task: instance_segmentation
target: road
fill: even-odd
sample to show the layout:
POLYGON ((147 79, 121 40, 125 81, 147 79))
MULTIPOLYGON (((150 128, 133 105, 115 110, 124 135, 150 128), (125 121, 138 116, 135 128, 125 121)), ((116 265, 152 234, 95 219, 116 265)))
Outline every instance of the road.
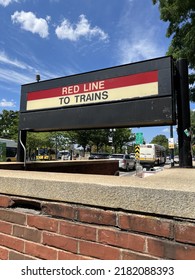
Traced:
MULTIPOLYGON (((133 176, 137 173, 136 172, 135 170, 131 170, 128 172, 124 171, 120 171, 119 176, 122 176, 120 177, 124 176, 131 177, 129 176, 133 176)), ((163 169, 171 168, 171 167, 170 163, 166 163, 164 166, 159 167, 160 169, 161 167, 163 171, 163 169)), ((175 166, 178 166, 176 163, 175 166)), ((157 166, 156 168, 158 168, 157 166)))
POLYGON ((136 172, 137 171, 133 170, 128 171, 130 172, 120 171, 119 176, 122 176, 120 177, 125 176, 132 176, 136 174, 136 172))

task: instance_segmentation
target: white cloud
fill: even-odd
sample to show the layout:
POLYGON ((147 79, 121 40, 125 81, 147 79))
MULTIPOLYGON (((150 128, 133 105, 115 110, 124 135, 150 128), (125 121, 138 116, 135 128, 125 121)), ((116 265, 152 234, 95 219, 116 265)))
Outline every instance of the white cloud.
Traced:
POLYGON ((149 59, 163 55, 164 55, 164 50, 160 49, 155 42, 151 37, 147 37, 147 38, 138 39, 138 38, 134 40, 122 40, 119 42, 119 46, 120 52, 119 50, 120 56, 120 61, 122 64, 127 63, 139 61, 147 59, 149 59))
POLYGON ((15 102, 13 100, 9 101, 7 101, 7 100, 3 98, 0 102, 0 107, 16 107, 15 102))
POLYGON ((170 133, 170 128, 166 127, 168 128, 165 128, 161 131, 164 133, 170 133))
MULTIPOLYGON (((162 132, 170 135, 170 127, 167 127, 163 129, 162 132)), ((174 126, 173 128, 173 132, 176 132, 176 128, 174 126)))
POLYGON ((76 41, 80 39, 82 37, 84 37, 88 39, 91 39, 91 37, 98 37, 102 40, 108 40, 108 36, 103 30, 96 26, 95 27, 91 27, 91 26, 85 15, 81 15, 80 14, 78 23, 76 25, 72 24, 66 19, 65 18, 59 27, 58 25, 55 31, 55 32, 58 38, 62 40, 65 39, 72 41, 76 41))
POLYGON ((149 4, 148 1, 142 1, 128 0, 124 10, 124 12, 118 22, 116 38, 118 41, 116 53, 117 58, 119 63, 123 64, 128 63, 149 59, 165 55, 168 45, 169 45, 168 40, 165 35, 166 31, 166 26, 160 20, 160 15, 155 14, 158 12, 156 5, 149 4), (162 35, 164 30, 164 36, 162 35))
POLYGON ((35 78, 30 73, 28 77, 27 74, 22 74, 12 70, 4 69, 0 69, 0 81, 5 82, 17 84, 22 84, 29 83, 34 81, 33 78, 35 78))
POLYGON ((15 23, 20 24, 22 29, 32 32, 33 34, 37 33, 40 37, 44 38, 48 37, 49 33, 48 21, 51 19, 47 15, 46 19, 41 18, 37 18, 35 14, 31 12, 26 12, 22 11, 20 12, 16 11, 11 17, 13 23, 15 23))
POLYGON ((5 7, 14 2, 20 2, 17 0, 0 0, 0 5, 4 6, 5 7))
POLYGON ((22 62, 17 60, 18 59, 13 59, 9 58, 7 54, 3 51, 0 51, 0 63, 5 64, 12 66, 19 67, 17 68, 24 69, 31 69, 31 67, 22 62))

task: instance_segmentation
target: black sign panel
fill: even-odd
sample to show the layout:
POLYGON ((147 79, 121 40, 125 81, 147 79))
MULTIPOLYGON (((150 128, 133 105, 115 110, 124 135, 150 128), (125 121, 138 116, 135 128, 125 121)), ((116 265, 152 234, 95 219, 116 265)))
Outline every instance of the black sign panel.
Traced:
POLYGON ((96 128, 127 127, 167 125, 175 124, 175 103, 173 81, 173 62, 171 57, 164 57, 136 63, 128 64, 96 71, 81 74, 28 84, 22 86, 21 96, 20 119, 19 126, 20 130, 36 131, 47 131, 96 128))

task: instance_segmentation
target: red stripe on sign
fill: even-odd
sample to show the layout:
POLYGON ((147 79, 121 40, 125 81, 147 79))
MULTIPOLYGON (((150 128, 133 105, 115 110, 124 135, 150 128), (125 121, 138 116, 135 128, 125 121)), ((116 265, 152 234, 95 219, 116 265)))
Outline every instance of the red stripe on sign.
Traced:
POLYGON ((157 82, 158 80, 158 71, 150 71, 152 72, 148 72, 131 75, 114 78, 103 80, 96 81, 92 82, 87 82, 82 84, 78 84, 56 88, 32 92, 28 92, 27 99, 28 101, 33 100, 49 98, 61 96, 80 94, 82 93, 83 94, 87 93, 94 92, 111 89, 124 87, 144 84, 148 83, 157 82))

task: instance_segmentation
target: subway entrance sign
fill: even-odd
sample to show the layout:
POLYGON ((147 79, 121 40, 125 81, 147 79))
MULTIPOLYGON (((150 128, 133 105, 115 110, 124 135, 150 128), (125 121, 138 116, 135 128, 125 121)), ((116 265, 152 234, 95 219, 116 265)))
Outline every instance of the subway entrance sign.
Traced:
POLYGON ((131 127, 159 125, 170 125, 176 123, 175 102, 173 84, 173 61, 170 56, 104 69, 81 74, 64 77, 22 85, 21 90, 21 98, 19 127, 20 131, 50 131, 80 129, 124 127, 131 127))
POLYGON ((21 90, 21 96, 19 122, 19 135, 17 160, 22 162, 26 158, 25 151, 27 131, 52 131, 84 129, 135 127, 171 125, 176 125, 176 114, 177 116, 179 149, 180 159, 180 166, 185 167, 192 167, 191 142, 191 137, 183 134, 190 129, 189 85, 188 80, 188 64, 186 59, 181 59, 176 62, 169 56, 158 58, 119 66, 90 72, 28 84, 22 85, 21 90))

